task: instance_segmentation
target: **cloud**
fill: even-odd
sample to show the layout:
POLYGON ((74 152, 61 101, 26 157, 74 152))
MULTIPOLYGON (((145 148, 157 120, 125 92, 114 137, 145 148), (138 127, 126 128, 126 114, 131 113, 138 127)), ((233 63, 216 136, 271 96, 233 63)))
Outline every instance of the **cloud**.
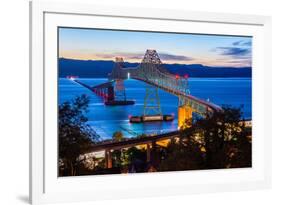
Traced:
POLYGON ((243 40, 239 40, 241 41, 236 41, 232 43, 233 46, 237 46, 240 45, 243 40))
POLYGON ((119 52, 117 53, 99 53, 95 54, 96 57, 108 59, 114 59, 116 57, 123 57, 125 59, 142 59, 143 55, 134 53, 127 53, 119 52))
POLYGON ((251 46, 252 45, 252 41, 250 40, 247 41, 243 40, 239 40, 241 41, 236 41, 231 44, 234 46, 251 46))
MULTIPOLYGON (((114 53, 101 53, 95 54, 96 56, 97 57, 110 59, 114 59, 116 57, 123 57, 125 61, 128 60, 139 60, 143 59, 145 52, 143 53, 130 53, 120 52, 116 52, 114 53)), ((158 53, 159 56, 162 61, 188 61, 193 60, 193 58, 181 55, 177 55, 164 53, 158 53)))
POLYGON ((241 45, 246 46, 252 46, 252 41, 248 41, 246 42, 245 42, 241 45))
POLYGON ((235 66, 244 67, 251 67, 252 65, 252 60, 250 59, 232 59, 234 60, 227 61, 226 64, 230 64, 235 66))
POLYGON ((247 56, 251 53, 251 49, 247 48, 235 47, 216 47, 218 48, 214 49, 222 55, 236 57, 240 57, 247 56))
POLYGON ((232 43, 233 46, 217 47, 211 50, 214 52, 216 52, 219 54, 226 65, 231 65, 241 67, 247 66, 251 66, 252 62, 251 52, 252 54, 251 47, 251 41, 246 41, 240 40, 242 41, 237 41, 232 43))
POLYGON ((170 61, 168 60, 179 61, 189 61, 193 60, 193 58, 181 55, 176 55, 164 53, 159 53, 159 56, 161 60, 165 60, 170 61))

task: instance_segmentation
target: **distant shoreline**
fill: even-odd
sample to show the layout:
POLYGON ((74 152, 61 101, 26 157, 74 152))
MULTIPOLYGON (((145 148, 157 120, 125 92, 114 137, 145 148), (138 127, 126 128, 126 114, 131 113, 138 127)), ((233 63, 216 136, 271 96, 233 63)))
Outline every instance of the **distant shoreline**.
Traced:
MULTIPOLYGON (((186 74, 190 77, 207 78, 223 78, 244 77, 248 77, 248 78, 252 77, 252 67, 239 67, 241 68, 233 67, 215 67, 207 66, 200 64, 163 64, 164 68, 170 73, 176 75, 185 76, 186 74)), ((86 60, 77 60, 61 58, 58 59, 59 77, 65 77, 70 75, 77 76, 82 78, 86 77, 97 78, 106 78, 111 71, 114 66, 114 61, 86 60)), ((139 65, 139 63, 134 63, 124 62, 124 67, 135 67, 139 65)))

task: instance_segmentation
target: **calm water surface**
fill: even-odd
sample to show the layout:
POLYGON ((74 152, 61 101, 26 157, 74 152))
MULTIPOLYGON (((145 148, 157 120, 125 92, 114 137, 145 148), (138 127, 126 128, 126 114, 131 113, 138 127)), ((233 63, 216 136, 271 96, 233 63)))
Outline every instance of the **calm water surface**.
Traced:
MULTIPOLYGON (((87 115, 89 123, 100 136, 105 139, 111 138, 113 133, 116 131, 122 131, 126 137, 130 137, 144 133, 158 133, 171 131, 177 129, 177 112, 178 98, 164 91, 159 90, 160 101, 163 114, 173 114, 176 119, 172 122, 159 122, 136 124, 129 123, 128 117, 134 115, 141 115, 143 111, 143 106, 145 94, 145 83, 131 79, 125 81, 127 99, 131 99, 136 101, 135 105, 123 106, 105 106, 102 99, 89 90, 74 82, 64 78, 59 78, 59 103, 61 103, 74 98, 77 96, 84 94, 88 95, 90 99, 89 111, 87 115)), ((244 118, 251 119, 252 114, 251 97, 252 83, 251 78, 189 78, 189 87, 191 94, 202 99, 208 99, 212 102, 219 105, 230 105, 236 107, 243 106, 243 114, 244 118)), ((80 79, 80 81, 93 86, 107 81, 107 79, 87 78, 80 79)))

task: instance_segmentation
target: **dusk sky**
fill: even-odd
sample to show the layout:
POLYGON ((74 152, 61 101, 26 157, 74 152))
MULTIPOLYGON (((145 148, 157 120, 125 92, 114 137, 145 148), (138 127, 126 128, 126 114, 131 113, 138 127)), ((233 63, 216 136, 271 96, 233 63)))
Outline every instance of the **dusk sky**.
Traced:
POLYGON ((196 64, 201 64, 209 66, 223 66, 240 67, 251 66, 252 37, 208 35, 180 34, 168 33, 137 32, 88 29, 59 28, 59 57, 64 58, 88 60, 114 60, 117 56, 123 57, 124 61, 133 62, 140 62, 147 49, 155 49, 158 53, 163 63, 196 64))

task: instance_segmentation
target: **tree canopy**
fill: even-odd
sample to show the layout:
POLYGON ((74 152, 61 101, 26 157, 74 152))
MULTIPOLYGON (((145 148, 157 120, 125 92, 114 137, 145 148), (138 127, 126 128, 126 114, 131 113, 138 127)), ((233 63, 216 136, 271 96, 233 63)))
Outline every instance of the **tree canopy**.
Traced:
POLYGON ((178 142, 171 142, 167 150, 167 158, 160 163, 159 171, 176 170, 208 169, 226 168, 245 167, 251 167, 251 154, 252 150, 251 137, 251 129, 247 128, 241 118, 242 114, 240 109, 228 107, 224 107, 222 112, 215 113, 197 121, 191 127, 182 129, 180 133, 178 142))
POLYGON ((113 133, 113 139, 116 141, 120 141, 124 139, 123 133, 121 131, 117 131, 113 133))
POLYGON ((87 123, 88 120, 86 116, 87 111, 89 102, 89 98, 85 95, 81 95, 73 100, 62 103, 59 107, 59 124, 58 122, 59 130, 59 155, 61 167, 63 170, 63 175, 75 175, 79 163, 77 160, 80 155, 97 141, 99 140, 99 136, 95 132, 87 123))

